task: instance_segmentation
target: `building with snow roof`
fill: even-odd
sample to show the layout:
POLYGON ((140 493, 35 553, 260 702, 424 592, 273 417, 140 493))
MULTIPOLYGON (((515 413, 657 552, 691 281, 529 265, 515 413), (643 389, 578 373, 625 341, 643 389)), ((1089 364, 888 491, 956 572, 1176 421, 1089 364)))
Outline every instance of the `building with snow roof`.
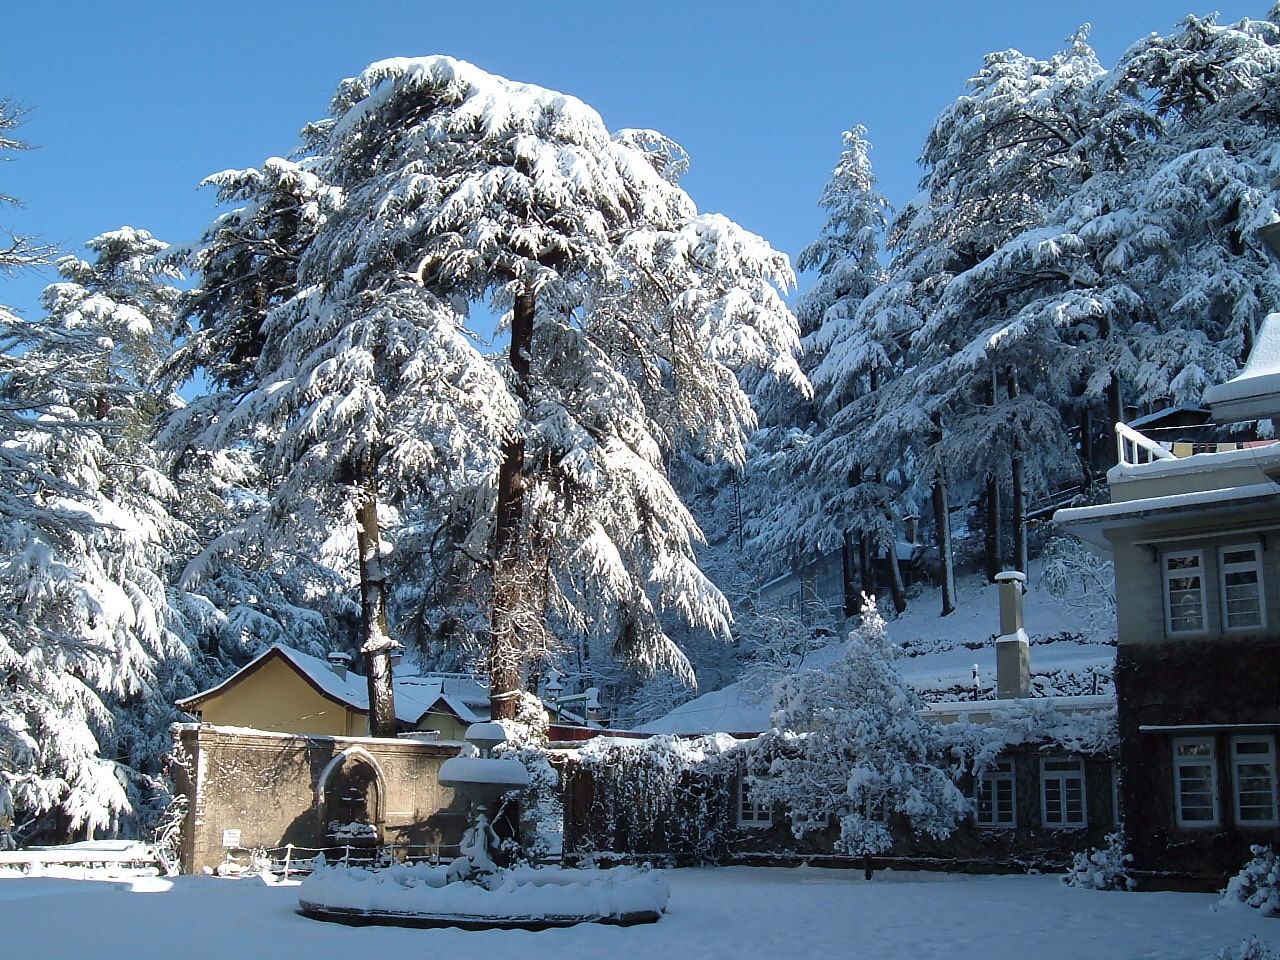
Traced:
MULTIPOLYGON (((1060 510, 1054 517, 1059 525, 1109 554, 1114 562, 1117 608, 1116 684, 1121 743, 1122 797, 1126 829, 1139 870, 1218 886, 1248 858, 1250 844, 1280 842, 1276 736, 1280 726, 1280 659, 1275 654, 1280 635, 1280 444, 1258 440, 1182 456, 1130 426, 1116 424, 1120 461, 1108 474, 1110 503, 1060 510)), ((1216 422, 1280 417, 1280 314, 1272 314, 1260 328, 1247 364, 1237 377, 1205 391, 1204 400, 1216 422)))
MULTIPOLYGON (((903 652, 895 665, 898 672, 924 699, 923 716, 945 729, 949 763, 961 764, 961 785, 974 800, 973 816, 944 841, 915 834, 906 824, 891 824, 895 847, 876 863, 988 870, 1065 866, 1076 851, 1098 844, 1120 823, 1115 756, 1115 700, 1108 683, 1115 647, 1078 634, 1028 637, 1023 620, 1024 575, 1002 574, 1000 617, 993 619, 994 597, 971 598, 974 636, 996 636, 982 655, 968 641, 954 641, 903 652)), ((571 758, 567 766, 565 847, 740 862, 841 861, 834 853, 835 828, 796 839, 785 812, 757 802, 744 775, 747 755, 771 724, 772 703, 767 686, 740 682, 693 699, 637 730, 652 737, 648 742, 616 740, 611 748, 598 743, 585 751, 585 765, 571 758), (671 771, 695 756, 667 801, 657 800, 671 771), (630 803, 618 798, 643 796, 644 823, 629 819, 630 803)), ((823 670, 843 654, 840 641, 809 655, 797 670, 823 670)), ((1047 622, 1051 610, 1039 596, 1037 611, 1047 622)))
MULTIPOLYGON (((244 727, 268 732, 362 737, 368 734, 368 690, 366 677, 349 669, 350 657, 335 653, 326 661, 280 644, 274 644, 220 684, 178 702, 178 707, 198 720, 214 725, 244 727)), ((398 667, 393 677, 397 723, 402 732, 434 733, 442 740, 460 740, 469 724, 489 719, 489 693, 487 684, 474 676, 463 674, 401 672, 398 667)))

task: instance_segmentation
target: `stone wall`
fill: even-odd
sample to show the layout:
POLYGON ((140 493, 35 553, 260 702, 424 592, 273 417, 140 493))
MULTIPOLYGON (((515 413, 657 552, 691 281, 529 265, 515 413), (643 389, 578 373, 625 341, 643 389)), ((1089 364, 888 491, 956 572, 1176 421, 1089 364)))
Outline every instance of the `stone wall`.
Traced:
POLYGON ((457 743, 280 734, 193 724, 175 727, 179 761, 171 768, 178 790, 187 796, 189 805, 182 838, 181 859, 184 872, 197 872, 225 861, 227 844, 241 849, 278 848, 290 844, 314 849, 341 845, 326 830, 330 820, 367 819, 376 829, 378 843, 456 846, 465 826, 465 803, 437 782, 440 765, 459 751, 457 743), (351 810, 361 806, 367 816, 354 817, 351 810), (223 831, 238 831, 238 837, 225 835, 223 831))

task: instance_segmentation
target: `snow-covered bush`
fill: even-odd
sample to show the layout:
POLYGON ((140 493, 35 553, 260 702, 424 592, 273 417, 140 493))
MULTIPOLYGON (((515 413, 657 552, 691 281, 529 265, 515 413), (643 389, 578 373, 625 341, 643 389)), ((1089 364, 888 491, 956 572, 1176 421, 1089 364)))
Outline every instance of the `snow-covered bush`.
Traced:
POLYGON ((937 732, 921 715, 921 702, 893 665, 897 655, 873 600, 864 598, 861 625, 850 634, 842 658, 830 666, 793 677, 777 685, 773 726, 749 761, 750 787, 758 801, 786 807, 796 838, 825 829, 834 819, 840 831, 834 845, 839 852, 863 856, 881 853, 891 846, 890 820, 900 816, 915 830, 945 840, 970 806, 947 772, 935 762, 941 752, 937 732))
POLYGON ((1222 896, 1222 903, 1240 902, 1259 910, 1266 916, 1280 916, 1280 859, 1274 849, 1268 846, 1252 845, 1251 850, 1253 857, 1238 874, 1231 878, 1222 896))
POLYGON ((1128 865, 1134 858, 1124 850, 1125 844, 1123 834, 1118 831, 1106 836, 1106 846, 1077 852, 1067 873, 1062 879, 1067 886, 1106 891, 1116 890, 1131 891, 1137 884, 1128 873, 1128 865))
POLYGON ((1280 955, 1273 951, 1258 939, 1256 935, 1241 941, 1238 949, 1224 948, 1213 955, 1212 960, 1280 960, 1280 955))
POLYGON ((566 838, 578 859, 596 859, 602 853, 647 853, 709 861, 723 852, 728 835, 724 827, 734 821, 732 778, 737 773, 742 744, 726 734, 689 739, 661 735, 627 744, 597 738, 581 748, 567 775, 572 780, 565 793, 574 797, 582 787, 572 782, 581 778, 587 780, 590 803, 584 815, 574 817, 574 836, 566 838))

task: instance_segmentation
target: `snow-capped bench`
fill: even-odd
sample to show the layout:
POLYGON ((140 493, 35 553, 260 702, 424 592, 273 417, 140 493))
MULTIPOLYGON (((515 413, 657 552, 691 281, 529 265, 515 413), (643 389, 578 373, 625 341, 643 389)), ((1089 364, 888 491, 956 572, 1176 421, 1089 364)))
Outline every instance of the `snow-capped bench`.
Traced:
POLYGON ((34 847, 15 851, 0 851, 0 867, 9 866, 26 867, 53 865, 155 867, 167 869, 169 865, 155 846, 135 841, 113 840, 91 841, 55 846, 34 847))

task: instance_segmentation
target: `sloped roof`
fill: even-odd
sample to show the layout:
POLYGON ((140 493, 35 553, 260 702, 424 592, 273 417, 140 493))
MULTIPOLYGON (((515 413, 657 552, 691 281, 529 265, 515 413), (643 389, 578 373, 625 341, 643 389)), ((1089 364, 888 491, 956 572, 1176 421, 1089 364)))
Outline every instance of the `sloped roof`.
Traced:
POLYGON ((1272 313, 1266 317, 1260 326, 1244 368, 1234 377, 1224 383, 1208 387, 1203 394, 1204 403, 1210 407, 1214 419, 1220 423, 1280 416, 1280 313, 1272 313))
MULTIPOLYGON (((457 675, 426 675, 393 676, 396 717, 399 722, 416 726, 424 716, 443 705, 465 725, 489 718, 487 686, 473 678, 457 675)), ((282 644, 274 644, 220 684, 177 702, 180 708, 189 709, 247 679, 270 660, 279 659, 290 666, 321 695, 339 704, 361 712, 368 712, 367 678, 351 671, 342 677, 331 668, 327 661, 301 652, 282 644)))

